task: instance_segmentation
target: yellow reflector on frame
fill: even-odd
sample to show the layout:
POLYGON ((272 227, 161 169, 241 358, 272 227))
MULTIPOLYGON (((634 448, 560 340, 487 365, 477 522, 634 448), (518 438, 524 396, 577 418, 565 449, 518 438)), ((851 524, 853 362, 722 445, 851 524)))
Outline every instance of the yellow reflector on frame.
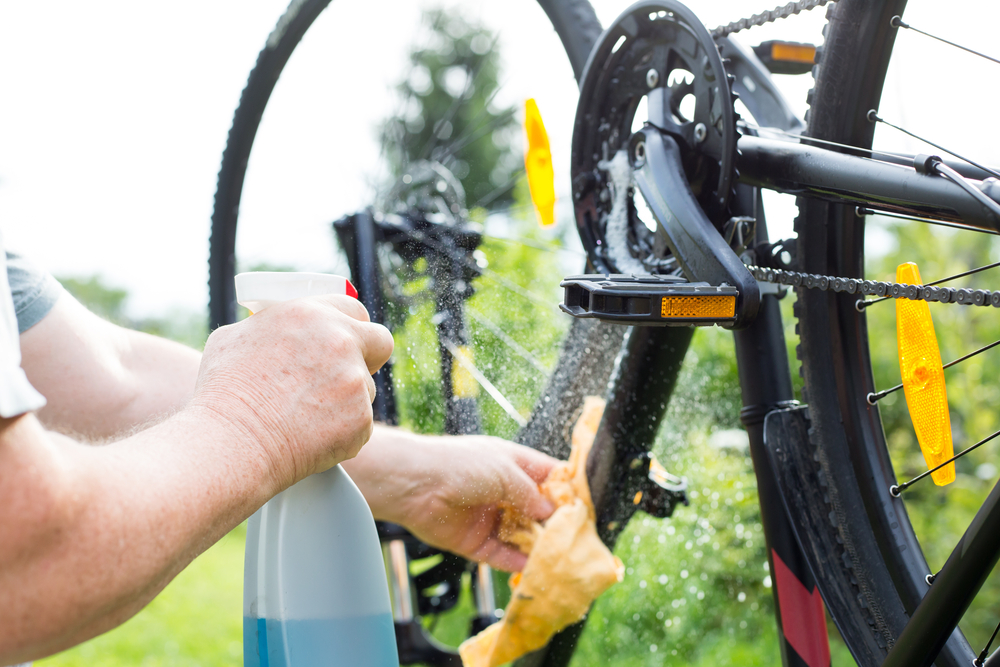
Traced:
MULTIPOLYGON (((907 405, 918 441, 929 469, 938 466, 954 455, 946 387, 942 362, 928 302, 920 300, 896 299, 897 333, 900 367, 907 405)), ((897 266, 896 283, 922 285, 917 264, 910 262, 897 266)), ((955 467, 952 463, 931 474, 936 485, 945 485, 955 481, 955 467)))
POLYGON ((525 166, 531 198, 536 210, 540 223, 544 226, 552 225, 555 221, 554 209, 556 201, 552 160, 548 137, 537 105, 534 99, 527 99, 525 103, 525 129, 528 147, 525 153, 525 166))

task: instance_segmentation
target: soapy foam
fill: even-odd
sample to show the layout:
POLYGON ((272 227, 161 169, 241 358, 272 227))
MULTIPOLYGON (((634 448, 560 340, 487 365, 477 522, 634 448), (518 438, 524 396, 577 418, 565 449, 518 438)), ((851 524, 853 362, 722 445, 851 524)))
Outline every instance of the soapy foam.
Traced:
POLYGON ((648 272, 641 262, 630 255, 628 239, 628 203, 629 189, 632 184, 632 171, 626 150, 619 150, 611 160, 603 160, 598 163, 598 167, 607 173, 613 186, 613 195, 612 208, 606 219, 605 239, 609 256, 614 263, 619 273, 632 273, 643 274, 648 272))

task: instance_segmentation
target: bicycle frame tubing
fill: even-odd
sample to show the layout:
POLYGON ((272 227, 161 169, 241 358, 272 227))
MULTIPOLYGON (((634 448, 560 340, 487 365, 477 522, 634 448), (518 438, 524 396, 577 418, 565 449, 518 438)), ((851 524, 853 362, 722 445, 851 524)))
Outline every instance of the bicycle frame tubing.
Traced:
MULTIPOLYGON (((992 232, 1000 230, 1000 220, 975 199, 952 182, 940 177, 920 173, 912 168, 900 167, 900 158, 893 158, 891 162, 853 156, 809 145, 743 135, 738 144, 740 154, 738 165, 740 182, 777 191, 838 202, 865 204, 873 209, 958 223, 992 232)), ((978 176, 978 170, 962 169, 970 177, 978 176)))
MULTIPOLYGON (((828 665, 830 660, 822 605, 806 558, 798 545, 764 446, 763 421, 769 411, 789 406, 792 395, 779 310, 775 295, 763 295, 756 316, 734 333, 744 406, 741 416, 749 436, 770 560, 784 665, 828 665)), ((761 206, 752 207, 748 185, 836 202, 865 204, 870 208, 951 222, 991 232, 1000 231, 1000 219, 954 183, 900 165, 906 158, 893 157, 891 162, 853 156, 803 144, 744 136, 739 140, 740 191, 734 201, 733 214, 757 214, 757 242, 768 241, 761 206)), ((931 665, 1000 555, 1000 489, 997 485, 893 647, 885 665, 931 665)), ((690 280, 708 280, 719 260, 721 236, 714 228, 692 225, 688 217, 703 217, 679 204, 666 175, 680 169, 677 151, 671 151, 671 141, 653 141, 655 131, 645 128, 645 164, 636 164, 637 181, 659 224, 659 233, 668 237, 668 244, 690 280)), ((980 175, 965 168, 966 176, 980 175)))
MULTIPOLYGON (((764 439, 764 418, 769 412, 795 405, 778 297, 774 294, 763 294, 757 316, 749 327, 734 332, 734 338, 743 405, 740 418, 749 435, 750 452, 758 487, 758 496, 765 536, 782 660, 784 667, 827 667, 831 664, 823 603, 808 562, 800 548, 782 500, 778 482, 770 465, 764 439)), ((756 243, 766 243, 768 239, 766 223, 758 192, 746 186, 738 186, 732 207, 748 214, 757 210, 756 243)))
POLYGON ((909 621, 884 662, 884 667, 929 667, 932 663, 1000 557, 1000 482, 998 482, 973 520, 909 621))

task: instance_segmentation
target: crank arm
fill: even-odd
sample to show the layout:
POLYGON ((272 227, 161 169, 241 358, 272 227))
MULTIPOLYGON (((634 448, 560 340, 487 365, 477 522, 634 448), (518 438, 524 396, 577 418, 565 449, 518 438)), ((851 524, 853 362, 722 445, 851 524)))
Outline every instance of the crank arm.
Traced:
POLYGON ((634 180, 657 222, 657 242, 665 244, 676 258, 688 280, 716 286, 730 285, 738 290, 734 321, 727 328, 740 329, 751 323, 757 313, 760 297, 757 282, 706 215, 692 193, 683 168, 680 149, 673 138, 648 125, 631 137, 628 156, 633 169, 634 180))

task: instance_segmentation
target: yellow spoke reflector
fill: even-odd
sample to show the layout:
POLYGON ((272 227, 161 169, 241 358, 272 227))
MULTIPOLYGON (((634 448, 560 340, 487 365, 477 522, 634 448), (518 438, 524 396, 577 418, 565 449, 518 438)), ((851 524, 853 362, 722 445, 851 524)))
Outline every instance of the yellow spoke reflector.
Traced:
MULTIPOLYGON (((906 401, 918 441, 929 469, 937 466, 953 456, 953 448, 948 401, 942 362, 928 302, 920 300, 896 299, 897 333, 900 366, 906 401)), ((923 285, 916 263, 909 262, 897 266, 896 283, 923 285)), ((936 485, 945 485, 955 481, 955 467, 952 463, 931 474, 936 485)))
POLYGON ((548 137, 536 101, 532 98, 525 101, 525 129, 528 147, 525 153, 525 166, 531 198, 542 226, 549 226, 555 222, 555 214, 554 210, 556 201, 552 160, 548 137))
MULTIPOLYGON (((455 398, 474 398, 479 396, 479 384, 470 370, 461 362, 452 364, 451 372, 452 374, 452 393, 455 398)), ((471 364, 473 360, 473 355, 471 347, 467 346, 457 346, 454 353, 471 364)))

